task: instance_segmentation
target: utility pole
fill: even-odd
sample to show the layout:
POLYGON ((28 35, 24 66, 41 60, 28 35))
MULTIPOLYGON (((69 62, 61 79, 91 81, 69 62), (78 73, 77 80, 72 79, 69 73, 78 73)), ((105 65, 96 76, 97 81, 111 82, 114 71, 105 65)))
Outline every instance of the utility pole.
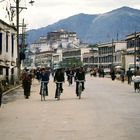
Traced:
MULTIPOLYGON (((19 5, 21 1, 22 0, 17 0, 15 1, 16 5, 17 6, 11 6, 11 8, 15 8, 16 10, 16 21, 17 35, 17 62, 18 76, 19 79, 20 75, 20 71, 21 73, 20 68, 21 70, 20 65, 21 67, 20 60, 20 50, 19 37, 19 26, 20 28, 19 23, 19 16, 20 12, 24 9, 28 9, 25 7, 20 7, 19 5)), ((34 2, 35 1, 31 0, 29 3, 32 5, 34 2)))
POLYGON ((16 0, 16 20, 17 34, 17 65, 18 75, 18 79, 20 76, 20 55, 19 51, 20 53, 19 46, 19 0, 16 0))
POLYGON ((112 68, 114 65, 114 48, 113 43, 114 45, 114 40, 112 38, 112 68))
POLYGON ((136 57, 137 53, 136 46, 136 31, 134 34, 134 68, 136 71, 136 57))

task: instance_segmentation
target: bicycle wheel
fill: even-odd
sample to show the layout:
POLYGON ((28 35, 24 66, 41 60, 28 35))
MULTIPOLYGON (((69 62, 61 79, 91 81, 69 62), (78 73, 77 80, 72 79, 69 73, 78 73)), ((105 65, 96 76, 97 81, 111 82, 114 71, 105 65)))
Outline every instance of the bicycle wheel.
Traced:
POLYGON ((59 87, 57 92, 58 92, 57 96, 57 100, 60 100, 60 87, 59 87))
POLYGON ((79 99, 81 99, 82 87, 81 83, 79 83, 78 89, 78 93, 79 99))

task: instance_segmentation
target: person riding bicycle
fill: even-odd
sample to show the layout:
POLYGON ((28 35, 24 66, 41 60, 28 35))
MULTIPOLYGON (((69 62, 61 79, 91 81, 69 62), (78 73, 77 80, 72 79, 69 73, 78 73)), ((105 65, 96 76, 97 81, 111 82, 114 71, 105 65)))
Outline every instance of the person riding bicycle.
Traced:
MULTIPOLYGON (((84 84, 85 78, 85 72, 83 68, 84 67, 79 67, 81 68, 77 69, 75 76, 75 82, 76 80, 83 81, 81 82, 82 84, 82 92, 85 88, 84 84)), ((78 88, 79 82, 76 82, 76 94, 78 97, 78 88)))
POLYGON ((40 93, 41 95, 42 90, 41 92, 42 88, 42 84, 44 81, 44 85, 46 90, 46 96, 48 96, 48 85, 50 74, 50 73, 47 69, 43 68, 41 72, 41 77, 40 75, 41 81, 40 93))
MULTIPOLYGON (((54 82, 63 82, 65 81, 64 72, 65 71, 61 68, 60 68, 56 70, 54 78, 54 82)), ((59 98, 58 97, 57 93, 58 95, 58 85, 59 87, 58 83, 57 83, 56 83, 56 87, 55 98, 59 98)), ((60 85, 60 91, 62 94, 63 90, 63 84, 61 83, 59 83, 60 85)))
POLYGON ((69 84, 73 85, 72 84, 73 82, 73 78, 75 73, 73 68, 70 68, 67 72, 67 74, 66 72, 68 79, 67 77, 69 84))

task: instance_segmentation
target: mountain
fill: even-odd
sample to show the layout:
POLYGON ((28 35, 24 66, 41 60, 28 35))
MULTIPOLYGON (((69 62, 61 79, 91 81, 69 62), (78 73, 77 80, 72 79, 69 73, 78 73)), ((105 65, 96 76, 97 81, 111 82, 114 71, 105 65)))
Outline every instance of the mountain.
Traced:
POLYGON ((111 41, 112 39, 116 40, 125 38, 126 36, 127 35, 136 31, 140 31, 140 10, 131 8, 129 7, 123 7, 119 8, 103 14, 90 15, 81 13, 77 15, 75 15, 59 21, 51 25, 41 28, 27 31, 28 36, 27 37, 27 41, 28 43, 32 43, 36 41, 40 36, 46 36, 48 32, 54 31, 55 30, 62 29, 62 28, 67 31, 71 31, 76 32, 78 37, 82 42, 87 43, 91 43, 91 44, 100 42, 111 41))

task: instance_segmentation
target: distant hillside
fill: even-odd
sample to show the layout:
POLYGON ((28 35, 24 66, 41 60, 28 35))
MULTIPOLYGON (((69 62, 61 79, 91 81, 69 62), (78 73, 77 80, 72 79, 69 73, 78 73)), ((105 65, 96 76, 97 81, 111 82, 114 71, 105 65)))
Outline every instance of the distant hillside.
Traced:
POLYGON ((65 19, 59 21, 51 25, 41 28, 34 30, 30 30, 26 33, 28 34, 27 39, 28 43, 32 43, 36 40, 41 36, 46 36, 48 32, 49 32, 63 28, 64 29, 68 31, 72 31, 76 32, 78 37, 82 42, 89 43, 95 43, 107 41, 111 41, 113 37, 114 40, 121 39, 125 38, 126 35, 133 32, 138 31, 140 31, 140 10, 135 9, 127 7, 123 7, 103 14, 91 15, 80 13, 82 14, 75 15, 65 19))

